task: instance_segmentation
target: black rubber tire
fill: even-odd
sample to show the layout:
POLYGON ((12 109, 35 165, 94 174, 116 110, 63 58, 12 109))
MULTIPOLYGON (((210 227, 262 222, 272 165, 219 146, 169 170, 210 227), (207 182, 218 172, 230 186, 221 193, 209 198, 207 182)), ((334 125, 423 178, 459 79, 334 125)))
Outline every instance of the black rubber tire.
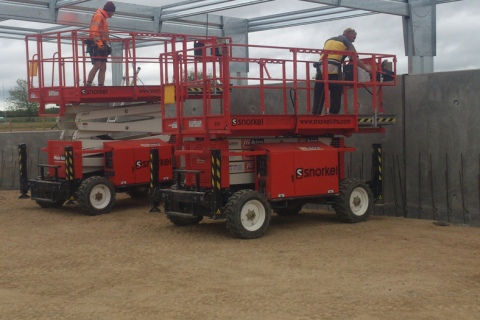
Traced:
POLYGON ((167 213, 167 217, 174 225, 178 226, 182 226, 197 225, 203 218, 203 216, 182 217, 173 215, 168 215, 167 213))
POLYGON ((35 200, 37 205, 41 207, 42 208, 59 208, 64 204, 66 200, 62 199, 59 200, 55 202, 51 202, 39 200, 35 200))
POLYGON ((81 209, 85 214, 92 215, 98 215, 108 213, 115 203, 115 191, 109 180, 100 176, 95 176, 88 178, 82 182, 77 192, 77 201, 81 209))
POLYGON ((304 205, 303 203, 295 203, 283 208, 278 208, 274 209, 277 215, 281 217, 294 216, 299 214, 304 205))
POLYGON ((264 195, 253 190, 242 190, 233 194, 228 201, 224 211, 227 221, 227 230, 238 238, 251 239, 258 238, 264 234, 270 222, 272 210, 270 205, 264 195))
POLYGON ((339 193, 335 200, 335 204, 333 206, 337 216, 342 222, 349 223, 355 223, 367 220, 373 209, 373 197, 372 192, 365 182, 355 179, 345 179, 340 182, 339 193))
POLYGON ((131 198, 136 199, 141 199, 146 198, 149 194, 149 187, 145 186, 140 186, 136 187, 132 187, 127 193, 131 198))

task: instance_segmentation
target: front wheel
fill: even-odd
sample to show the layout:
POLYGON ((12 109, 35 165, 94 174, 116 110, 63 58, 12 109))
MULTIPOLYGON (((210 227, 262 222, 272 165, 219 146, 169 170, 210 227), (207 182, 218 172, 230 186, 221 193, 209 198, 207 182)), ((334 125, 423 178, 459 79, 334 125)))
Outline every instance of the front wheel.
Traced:
POLYGON ((264 195, 252 190, 242 190, 233 194, 230 198, 225 207, 225 213, 227 221, 227 228, 231 233, 240 238, 251 239, 260 237, 266 230, 269 224, 272 210, 264 195))
POLYGON ((83 181, 77 192, 77 200, 83 212, 89 215, 100 215, 109 212, 113 206, 115 201, 115 191, 109 180, 103 177, 97 176, 93 176, 83 181))
POLYGON ((339 194, 336 198, 333 206, 336 213, 340 220, 347 223, 354 223, 367 220, 372 210, 373 197, 370 188, 362 181, 354 179, 345 179, 340 182, 339 194))

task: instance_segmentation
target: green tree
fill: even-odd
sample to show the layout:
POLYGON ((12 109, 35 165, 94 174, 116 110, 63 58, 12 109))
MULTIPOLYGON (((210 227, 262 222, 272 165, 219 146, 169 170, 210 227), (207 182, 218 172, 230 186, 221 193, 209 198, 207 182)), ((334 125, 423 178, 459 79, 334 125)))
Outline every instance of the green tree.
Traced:
POLYGON ((23 79, 17 79, 16 84, 9 92, 9 97, 6 99, 8 104, 7 109, 14 111, 22 116, 36 116, 38 113, 39 103, 35 102, 30 102, 28 99, 28 92, 27 81, 23 79))
MULTIPOLYGON (((188 81, 201 80, 204 78, 204 74, 203 71, 198 71, 196 75, 194 71, 195 70, 189 70, 188 75, 188 81)), ((208 72, 205 77, 206 79, 213 78, 213 74, 210 72, 208 72)))
MULTIPOLYGON (((189 71, 188 69, 188 74, 186 80, 187 81, 201 80, 204 78, 204 74, 203 71, 200 70, 195 73, 196 72, 192 69, 190 69, 189 71)), ((213 78, 213 76, 212 72, 208 72, 206 75, 206 79, 213 78)), ((172 84, 174 81, 173 76, 172 78, 172 84)), ((184 77, 182 77, 184 81, 185 81, 184 77)))

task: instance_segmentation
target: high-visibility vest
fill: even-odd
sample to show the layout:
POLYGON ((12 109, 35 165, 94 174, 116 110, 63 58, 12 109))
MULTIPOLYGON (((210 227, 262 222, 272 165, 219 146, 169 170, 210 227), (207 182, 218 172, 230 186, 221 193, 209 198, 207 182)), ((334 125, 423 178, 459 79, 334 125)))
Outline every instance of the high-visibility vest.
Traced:
POLYGON ((109 30, 107 21, 108 15, 103 9, 98 9, 93 16, 91 20, 89 31, 89 39, 91 40, 100 47, 109 42, 109 30))

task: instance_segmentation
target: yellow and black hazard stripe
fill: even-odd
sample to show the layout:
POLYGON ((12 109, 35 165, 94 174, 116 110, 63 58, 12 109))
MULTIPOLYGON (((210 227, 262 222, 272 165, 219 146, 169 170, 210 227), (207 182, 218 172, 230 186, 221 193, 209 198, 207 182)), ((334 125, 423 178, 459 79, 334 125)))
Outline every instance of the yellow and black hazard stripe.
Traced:
POLYGON ((373 118, 371 117, 364 117, 360 118, 359 116, 358 121, 358 123, 373 123, 373 118))
MULTIPOLYGON (((377 125, 381 125, 394 124, 396 123, 396 117, 394 116, 377 116, 376 121, 377 125)), ((359 124, 373 124, 374 122, 374 117, 372 116, 367 116, 369 117, 363 116, 359 116, 358 121, 359 124)))
MULTIPOLYGON (((190 87, 186 90, 188 90, 188 94, 203 94, 203 88, 199 87, 190 87)), ((214 94, 219 94, 223 93, 223 88, 218 87, 216 88, 210 88, 210 92, 214 94)))
POLYGON ((216 216, 221 214, 222 197, 221 182, 221 151, 216 149, 211 150, 211 179, 212 189, 214 196, 215 201, 212 209, 216 216))
POLYGON ((382 144, 375 143, 371 145, 373 149, 372 154, 372 164, 373 174, 372 179, 370 183, 370 186, 376 203, 383 203, 384 200, 383 195, 383 157, 382 144))
POLYGON ((68 202, 69 204, 73 203, 74 199, 75 184, 74 159, 73 147, 71 146, 66 146, 64 150, 65 152, 65 172, 66 178, 69 188, 69 197, 68 202))
POLYGON ((394 117, 377 117, 377 123, 396 123, 396 118, 394 117))
POLYGON ((65 168, 66 180, 71 181, 75 180, 74 169, 74 162, 73 151, 73 147, 69 146, 68 146, 66 147, 65 148, 65 168))

